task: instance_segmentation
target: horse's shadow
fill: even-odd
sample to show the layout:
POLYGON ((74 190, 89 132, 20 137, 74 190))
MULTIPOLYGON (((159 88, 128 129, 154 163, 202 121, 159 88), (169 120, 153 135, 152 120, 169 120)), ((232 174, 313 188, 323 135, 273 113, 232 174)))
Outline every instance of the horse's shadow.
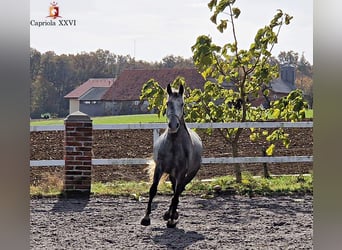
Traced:
POLYGON ((164 245, 168 249, 184 249, 198 241, 204 240, 205 238, 203 235, 198 233, 194 231, 185 231, 184 229, 174 228, 154 228, 156 229, 152 229, 152 231, 161 231, 162 233, 157 235, 152 238, 155 244, 160 245, 164 245))

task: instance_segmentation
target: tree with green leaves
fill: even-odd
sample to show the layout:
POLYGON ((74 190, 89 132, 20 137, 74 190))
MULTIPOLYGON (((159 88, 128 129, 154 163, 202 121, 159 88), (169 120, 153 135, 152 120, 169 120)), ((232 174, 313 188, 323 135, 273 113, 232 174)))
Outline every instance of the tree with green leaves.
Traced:
POLYGON ((291 50, 287 52, 283 51, 279 53, 278 57, 280 64, 288 63, 290 64, 297 65, 298 63, 298 53, 291 50))
MULTIPOLYGON (((270 107, 266 109, 252 106, 252 101, 263 96, 267 97, 270 92, 269 83, 279 75, 278 64, 272 63, 272 50, 278 40, 279 33, 284 24, 288 25, 293 17, 279 9, 269 24, 258 30, 253 41, 247 49, 241 49, 237 35, 235 23, 241 14, 241 10, 235 6, 235 0, 211 0, 208 5, 209 9, 213 13, 210 19, 221 33, 228 32, 230 40, 223 46, 216 45, 209 36, 203 35, 199 36, 192 47, 194 64, 206 80, 203 89, 191 89, 186 86, 186 120, 194 122, 232 122, 265 121, 271 118, 289 121, 297 121, 305 117, 305 111, 307 105, 303 98, 302 92, 298 90, 293 91, 287 96, 278 100, 270 102, 270 107)), ((266 130, 251 128, 250 140, 254 141, 264 139, 269 142, 266 151, 267 155, 273 155, 276 141, 282 141, 287 148, 290 142, 289 136, 281 127, 270 133, 266 130)), ((143 86, 141 99, 147 99, 151 109, 156 108, 161 116, 164 112, 165 102, 165 93, 158 83, 152 79, 143 86)), ((239 157, 239 143, 243 129, 238 127, 233 129, 219 129, 221 136, 231 147, 233 157, 239 157)), ((236 163, 234 167, 237 183, 242 181, 240 164, 236 163)), ((183 79, 178 78, 174 81, 173 85, 185 84, 183 79)))

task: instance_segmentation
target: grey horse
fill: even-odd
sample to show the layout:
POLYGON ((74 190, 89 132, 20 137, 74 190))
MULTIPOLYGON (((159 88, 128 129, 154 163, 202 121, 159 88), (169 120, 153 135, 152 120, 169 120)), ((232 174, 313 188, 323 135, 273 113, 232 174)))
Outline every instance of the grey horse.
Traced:
POLYGON ((157 187, 162 175, 167 173, 171 182, 174 195, 173 196, 170 207, 163 217, 167 222, 167 227, 175 227, 178 221, 179 214, 178 216, 177 208, 179 201, 179 197, 184 190, 186 185, 192 180, 198 171, 201 165, 201 157, 203 148, 200 137, 192 130, 188 129, 184 120, 184 96, 183 98, 184 88, 181 84, 178 90, 173 90, 169 84, 167 87, 168 96, 166 114, 168 122, 168 126, 164 133, 158 138, 154 146, 154 153, 153 158, 155 167, 153 177, 153 182, 150 188, 148 204, 145 215, 141 221, 141 225, 147 226, 151 224, 150 219, 151 207, 152 201, 157 192, 157 187))

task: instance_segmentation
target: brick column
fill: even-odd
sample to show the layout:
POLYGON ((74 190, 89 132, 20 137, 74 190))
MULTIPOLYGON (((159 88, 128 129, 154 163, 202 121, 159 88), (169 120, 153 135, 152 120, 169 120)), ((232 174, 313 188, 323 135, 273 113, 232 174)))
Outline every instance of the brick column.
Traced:
POLYGON ((79 111, 77 111, 67 116, 64 122, 65 126, 64 139, 64 158, 65 162, 64 173, 65 174, 64 181, 64 195, 68 197, 90 196, 91 178, 91 172, 92 166, 91 162, 92 158, 92 121, 89 116, 79 111))

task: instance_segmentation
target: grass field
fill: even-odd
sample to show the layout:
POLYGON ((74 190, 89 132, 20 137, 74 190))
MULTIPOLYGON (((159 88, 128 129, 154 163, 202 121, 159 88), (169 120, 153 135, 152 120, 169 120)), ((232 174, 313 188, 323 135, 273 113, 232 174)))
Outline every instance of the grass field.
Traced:
MULTIPOLYGON (((144 114, 140 115, 128 115, 114 116, 94 117, 90 118, 93 120, 93 124, 118 124, 139 123, 152 123, 165 122, 165 117, 158 118, 157 114, 144 114)), ((64 119, 49 119, 47 120, 41 119, 37 120, 32 120, 30 123, 31 126, 55 125, 60 125, 64 124, 64 119)))
MULTIPOLYGON (((196 195, 200 195, 206 198, 212 197, 215 193, 218 185, 223 193, 232 193, 240 195, 286 195, 298 193, 308 193, 312 194, 313 190, 313 175, 285 176, 275 176, 269 179, 253 177, 253 176, 247 173, 243 173, 243 179, 241 184, 236 184, 234 176, 224 176, 204 182, 199 180, 193 180, 187 187, 184 194, 196 195)), ((91 194, 99 196, 103 195, 124 196, 130 196, 133 198, 137 198, 148 195, 150 184, 146 182, 135 182, 115 181, 106 183, 98 182, 92 183, 91 190, 91 194)), ((52 174, 48 174, 44 177, 45 181, 40 185, 36 186, 30 185, 30 196, 57 196, 62 193, 63 185, 63 180, 52 174)), ((158 189, 158 193, 172 195, 171 183, 167 182, 165 183, 160 183, 158 189)))
MULTIPOLYGON (((162 123, 166 121, 166 117, 162 117, 158 118, 157 114, 142 114, 140 115, 128 115, 114 116, 94 117, 92 118, 93 122, 93 124, 118 124, 139 123, 162 123)), ((61 118, 57 119, 50 119, 46 120, 42 119, 35 120, 31 120, 30 125, 31 126, 57 125, 61 125, 64 124, 64 118, 61 118)), ((311 109, 306 111, 306 117, 309 118, 313 118, 313 110, 311 109)))

